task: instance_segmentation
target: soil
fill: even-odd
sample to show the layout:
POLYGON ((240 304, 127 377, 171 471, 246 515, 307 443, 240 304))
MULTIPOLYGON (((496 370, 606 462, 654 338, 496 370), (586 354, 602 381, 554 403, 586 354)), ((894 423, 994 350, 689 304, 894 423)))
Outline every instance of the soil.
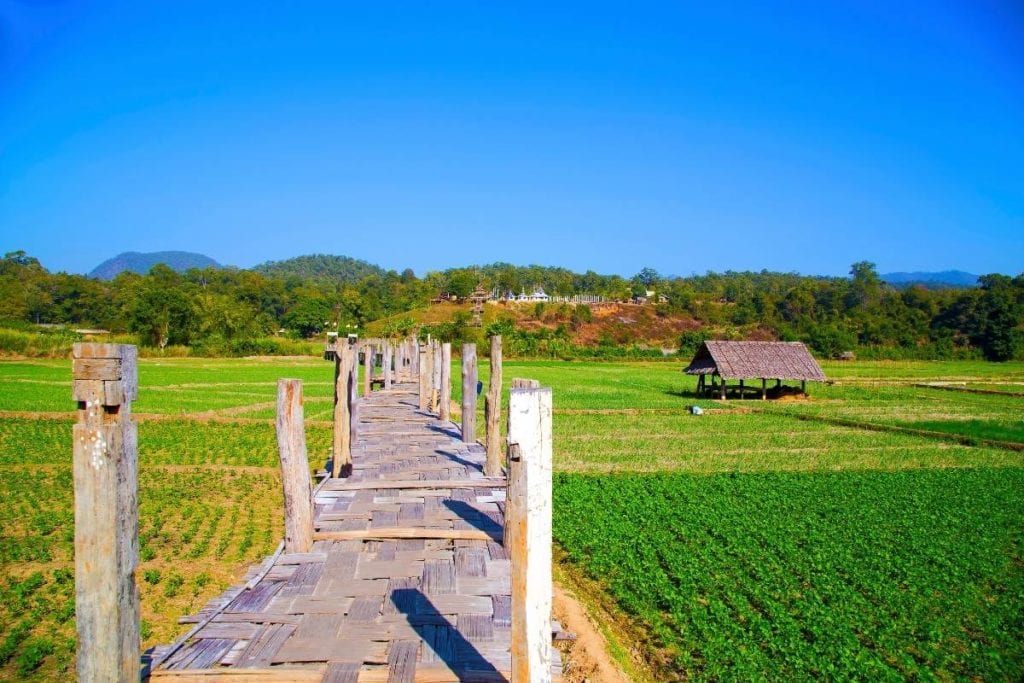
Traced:
POLYGON ((565 683, 629 683, 630 679, 609 654, 608 645, 584 607, 570 591, 556 582, 553 587, 553 613, 564 629, 575 634, 577 639, 570 641, 564 641, 560 648, 563 659, 563 675, 561 680, 565 683))

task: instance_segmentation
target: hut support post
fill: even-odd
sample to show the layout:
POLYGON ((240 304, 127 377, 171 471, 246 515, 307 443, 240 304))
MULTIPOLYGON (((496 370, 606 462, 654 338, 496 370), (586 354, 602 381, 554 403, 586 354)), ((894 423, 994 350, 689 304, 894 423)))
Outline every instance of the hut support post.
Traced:
POLYGON ((744 380, 740 378, 739 383, 739 396, 740 400, 744 399, 744 380))
POLYGON ((724 378, 720 378, 720 400, 726 400, 726 382, 724 378))
POLYGON ((331 476, 335 478, 350 476, 352 467, 351 445, 352 413, 352 401, 350 384, 352 376, 351 366, 353 359, 353 349, 346 344, 339 344, 336 359, 336 373, 335 394, 337 398, 334 413, 333 452, 331 476))
POLYGON ((550 388, 521 388, 511 390, 509 406, 509 473, 505 544, 510 554, 512 591, 511 678, 512 683, 551 682, 552 532, 552 450, 551 433, 552 393, 550 388))
POLYGON ((801 380, 801 393, 806 393, 806 380, 801 380))
POLYGON ((297 379, 280 379, 278 385, 276 429, 281 464, 284 493, 285 527, 285 550, 290 553, 297 552, 302 553, 311 551, 313 541, 313 509, 311 481, 307 457, 302 404, 302 381, 297 379))
POLYGON ((491 337, 489 386, 485 401, 486 457, 484 471, 485 475, 495 477, 501 475, 501 456, 500 423, 502 380, 502 338, 499 334, 491 337))
POLYGON ((451 343, 443 343, 441 349, 441 385, 440 408, 439 416, 441 420, 447 422, 451 420, 451 343))
POLYGON ((475 344, 463 344, 462 349, 461 367, 462 383, 462 441, 470 444, 476 440, 475 429, 476 420, 477 386, 477 361, 475 344))
POLYGON ((131 401, 137 398, 136 347, 128 345, 79 343, 73 347, 73 397, 78 403, 77 420, 73 428, 73 464, 75 519, 75 599, 77 642, 77 677, 79 681, 125 683, 139 680, 140 628, 140 596, 134 579, 139 557, 138 540, 137 431, 131 416, 131 401))
POLYGON ((762 378, 762 382, 761 397, 762 400, 766 400, 767 384, 767 380, 766 378, 762 378))

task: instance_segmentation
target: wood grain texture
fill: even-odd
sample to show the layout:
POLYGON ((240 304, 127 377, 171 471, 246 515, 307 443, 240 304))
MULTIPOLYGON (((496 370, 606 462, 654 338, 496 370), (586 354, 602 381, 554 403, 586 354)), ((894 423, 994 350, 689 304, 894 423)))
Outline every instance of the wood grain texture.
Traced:
POLYGON ((484 469, 485 476, 500 476, 502 468, 502 456, 504 451, 501 447, 500 424, 502 381, 502 336, 495 335, 490 338, 490 372, 488 393, 485 398, 485 444, 487 456, 484 469))
POLYGON ((462 441, 466 443, 475 442, 476 438, 477 370, 476 344, 463 344, 461 361, 462 371, 462 441))
POLYGON ((302 404, 302 381, 295 379, 280 379, 278 385, 276 428, 284 493, 285 530, 285 551, 291 553, 302 553, 311 551, 313 540, 313 509, 311 480, 307 457, 302 404))
POLYGON ((511 390, 509 405, 509 486, 506 507, 506 526, 507 546, 511 559, 512 617, 511 670, 513 682, 533 682, 544 683, 551 680, 551 613, 552 597, 551 552, 552 530, 551 524, 552 464, 551 421, 552 412, 551 389, 522 389, 511 390))
POLYGON ((73 352, 73 383, 95 388, 97 382, 118 383, 118 403, 106 403, 104 392, 80 403, 72 433, 75 510, 75 561, 76 627, 78 642, 77 674, 80 681, 129 681, 138 679, 140 642, 139 592, 134 578, 138 562, 138 455, 136 426, 131 417, 130 400, 137 392, 136 348, 123 345, 75 344, 73 352))

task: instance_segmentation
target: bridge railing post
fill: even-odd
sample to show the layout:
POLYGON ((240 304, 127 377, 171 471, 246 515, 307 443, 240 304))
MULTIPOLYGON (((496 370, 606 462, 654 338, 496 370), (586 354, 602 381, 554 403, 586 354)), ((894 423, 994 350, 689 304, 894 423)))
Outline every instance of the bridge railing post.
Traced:
POLYGON ((442 346, 440 342, 436 340, 432 343, 431 366, 431 383, 432 387, 431 394, 431 413, 439 414, 442 374, 442 346))
POLYGON ((368 342, 363 346, 364 352, 364 358, 363 395, 367 396, 371 393, 372 387, 372 381, 374 362, 374 346, 368 342))
POLYGON ((450 421, 451 417, 451 343, 442 343, 441 352, 440 409, 439 415, 440 419, 445 422, 450 421))
POLYGON ((280 379, 278 383, 276 429, 281 464, 284 495, 285 529, 285 552, 310 552, 313 542, 313 508, 311 479, 308 465, 302 403, 302 381, 297 379, 280 379))
POLYGON ((511 646, 512 663, 511 676, 512 683, 551 682, 552 534, 552 393, 550 388, 515 388, 510 392, 509 409, 509 461, 505 540, 511 562, 512 603, 511 646))
POLYGON ((384 390, 391 390, 393 382, 392 360, 393 354, 393 346, 390 339, 383 344, 383 368, 384 390))
POLYGON ((419 409, 425 411, 428 407, 430 387, 429 389, 430 372, 428 366, 429 361, 428 357, 427 348, 421 345, 418 349, 417 364, 417 376, 419 388, 419 409))
POLYGON ((462 344, 461 372, 462 380, 462 442, 471 443, 476 440, 475 430, 476 420, 477 388, 477 367, 476 344, 462 344))
POLYGON ((352 463, 351 445, 352 415, 352 373, 351 368, 355 351, 346 343, 339 343, 336 358, 336 373, 334 417, 332 475, 334 478, 350 476, 352 463))
POLYGON ((140 661, 140 601, 134 575, 139 561, 138 531, 137 430, 131 415, 131 402, 137 398, 137 348, 129 345, 79 343, 73 346, 73 397, 78 403, 77 419, 73 429, 73 462, 75 521, 75 577, 78 680, 91 682, 138 681, 140 661))
POLYGON ((490 370, 488 391, 485 398, 486 458, 484 472, 486 476, 500 476, 502 464, 502 452, 500 434, 501 395, 502 387, 502 339, 500 335, 495 335, 490 338, 490 370))

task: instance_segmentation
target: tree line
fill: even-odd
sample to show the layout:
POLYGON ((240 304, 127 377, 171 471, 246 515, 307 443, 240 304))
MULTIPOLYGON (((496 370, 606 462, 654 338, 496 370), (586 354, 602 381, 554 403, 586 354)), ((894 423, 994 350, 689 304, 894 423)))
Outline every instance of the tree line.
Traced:
POLYGON ((984 275, 972 289, 895 288, 882 281, 871 262, 853 263, 849 277, 819 277, 766 271, 710 273, 685 277, 665 277, 647 267, 631 278, 540 266, 518 266, 502 263, 432 272, 418 278, 411 269, 397 272, 345 257, 314 255, 247 269, 194 269, 180 273, 158 264, 145 275, 125 272, 108 281, 48 270, 36 259, 19 251, 6 254, 0 263, 0 320, 6 325, 48 324, 99 328, 138 335, 140 343, 154 347, 208 345, 284 334, 299 338, 315 337, 326 329, 357 329, 385 317, 393 320, 386 329, 400 335, 414 329, 414 319, 403 314, 424 307, 442 292, 463 298, 477 288, 516 293, 539 286, 554 295, 592 294, 623 301, 653 291, 657 315, 690 317, 699 323, 698 330, 684 335, 679 344, 687 351, 706 337, 799 340, 808 342, 819 355, 832 356, 847 350, 868 349, 896 356, 945 358, 977 354, 993 360, 1024 359, 1024 276, 984 275))

